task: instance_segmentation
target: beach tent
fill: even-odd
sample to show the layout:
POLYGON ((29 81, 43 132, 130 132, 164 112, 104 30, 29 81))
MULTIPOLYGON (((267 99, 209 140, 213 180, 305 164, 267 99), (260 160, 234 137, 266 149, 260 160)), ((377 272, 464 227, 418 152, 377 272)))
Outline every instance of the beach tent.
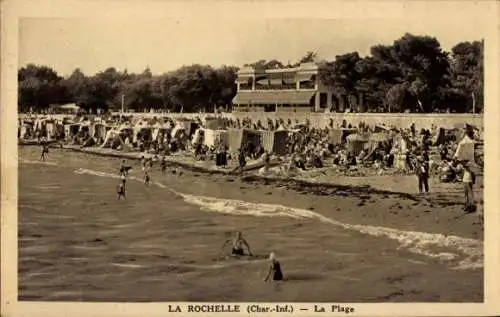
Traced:
POLYGON ((45 127, 47 139, 48 141, 52 140, 56 138, 57 129, 56 128, 56 124, 55 120, 46 120, 45 123, 45 127))
POLYGON ((97 139, 103 139, 106 137, 107 129, 107 125, 104 123, 98 122, 93 124, 93 134, 91 134, 91 136, 97 139))
POLYGON ((173 138, 177 138, 181 136, 181 135, 186 133, 185 128, 183 124, 176 124, 171 131, 171 137, 173 138))
POLYGON ((239 149, 246 145, 251 144, 255 147, 260 146, 262 141, 261 142, 262 135, 257 130, 245 129, 229 129, 228 132, 229 145, 229 149, 231 152, 235 152, 239 149))
POLYGON ((175 125, 178 126, 184 130, 187 135, 191 135, 192 121, 188 119, 184 119, 182 120, 178 120, 175 125))
POLYGON ((127 129, 121 129, 120 127, 118 128, 111 129, 107 131, 106 137, 102 145, 101 144, 101 148, 106 148, 110 147, 112 148, 116 148, 120 145, 123 149, 124 148, 126 144, 124 136, 126 136, 127 129))
POLYGON ((432 138, 432 144, 436 146, 439 145, 444 144, 446 139, 446 131, 445 129, 441 127, 442 128, 438 128, 432 138))
POLYGON ((397 152, 398 153, 405 153, 408 151, 409 147, 409 142, 408 138, 400 134, 397 134, 393 139, 393 147, 397 152))
POLYGON ((226 124, 224 119, 223 118, 215 117, 206 117, 204 121, 204 126, 206 129, 215 130, 221 130, 226 128, 226 124))
POLYGON ((28 139, 32 137, 33 133, 33 122, 27 121, 23 121, 20 126, 20 138, 23 139, 28 139))
POLYGON ((331 129, 329 132, 328 136, 328 140, 329 144, 337 145, 342 143, 342 141, 343 131, 340 129, 331 129))
POLYGON ((200 127, 201 128, 199 128, 195 130, 193 135, 192 142, 193 145, 204 144, 204 129, 200 127))
POLYGON ((158 122, 151 127, 151 131, 152 139, 153 141, 157 141, 159 137, 161 137, 164 133, 166 129, 164 129, 163 125, 158 122))
POLYGON ((458 144, 454 157, 460 161, 466 161, 475 162, 474 151, 475 144, 474 140, 473 140, 466 135, 465 135, 462 139, 458 144))
POLYGON ((222 144, 225 146, 229 146, 229 132, 226 130, 218 130, 204 129, 204 144, 210 147, 211 146, 218 144, 222 144))
POLYGON ((364 158, 369 159, 382 145, 390 143, 392 138, 391 137, 388 133, 372 133, 368 138, 369 142, 365 145, 365 149, 369 150, 368 151, 368 155, 364 158))
POLYGON ((121 139, 123 142, 128 144, 128 143, 133 141, 134 139, 134 130, 132 126, 126 123, 122 123, 118 128, 118 131, 121 139))
POLYGON ((276 131, 286 131, 286 129, 283 124, 280 124, 280 125, 276 131))
POLYGON ((64 125, 64 131, 65 139, 68 140, 68 141, 73 139, 78 133, 80 129, 80 124, 74 123, 70 123, 72 124, 68 124, 64 125))
POLYGON ((280 155, 284 155, 287 153, 287 149, 288 131, 269 131, 263 130, 259 132, 261 132, 262 144, 263 148, 270 153, 274 153, 280 155))
POLYGON ((363 150, 364 150, 369 141, 369 140, 366 136, 358 134, 351 134, 346 137, 348 151, 353 153, 353 154, 357 156, 363 150))

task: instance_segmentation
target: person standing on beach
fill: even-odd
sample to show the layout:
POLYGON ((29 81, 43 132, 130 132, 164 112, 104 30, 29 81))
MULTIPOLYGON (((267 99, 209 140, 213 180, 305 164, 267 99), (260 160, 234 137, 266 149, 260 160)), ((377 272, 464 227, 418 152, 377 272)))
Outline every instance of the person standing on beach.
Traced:
POLYGON ((425 193, 429 192, 429 187, 428 180, 429 176, 428 169, 428 164, 424 160, 422 157, 418 157, 417 160, 415 168, 415 172, 417 176, 418 180, 418 187, 419 193, 425 192, 425 193))
POLYGON ((245 151, 241 149, 240 149, 238 154, 239 168, 240 172, 243 171, 243 170, 246 165, 246 160, 245 151))
POLYGON ((271 252, 269 258, 271 262, 270 264, 268 273, 264 280, 266 282, 271 279, 273 281, 282 281, 284 278, 284 276, 281 269, 281 265, 279 261, 277 261, 274 252, 271 252))
POLYGON ((463 165, 464 172, 463 173, 462 181, 464 189, 465 198, 465 202, 464 211, 467 213, 473 212, 474 202, 474 189, 473 187, 475 183, 475 178, 476 178, 475 174, 471 170, 468 162, 466 162, 463 165))

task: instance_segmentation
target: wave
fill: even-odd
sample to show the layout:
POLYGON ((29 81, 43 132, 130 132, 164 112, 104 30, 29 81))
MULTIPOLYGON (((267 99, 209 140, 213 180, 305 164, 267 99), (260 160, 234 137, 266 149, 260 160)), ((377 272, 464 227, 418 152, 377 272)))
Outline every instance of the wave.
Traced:
POLYGON ((30 160, 20 160, 19 163, 24 164, 32 164, 47 165, 54 166, 58 165, 57 163, 53 162, 44 161, 30 160))
MULTIPOLYGON (((406 231, 390 228, 376 226, 353 224, 347 224, 324 216, 313 211, 273 204, 256 203, 230 199, 191 195, 178 192, 159 182, 152 183, 171 192, 183 198, 186 203, 199 207, 201 211, 215 212, 234 215, 241 215, 261 217, 289 217, 297 220, 306 219, 312 219, 364 234, 376 237, 385 237, 397 241, 400 245, 399 249, 404 249, 414 253, 447 262, 459 263, 452 268, 457 269, 477 269, 483 267, 483 242, 479 240, 459 237, 458 236, 412 231, 406 231)), ((74 173, 92 175, 102 177, 119 178, 120 175, 86 169, 78 169, 74 173)), ((128 176, 131 180, 143 181, 138 177, 128 176)))

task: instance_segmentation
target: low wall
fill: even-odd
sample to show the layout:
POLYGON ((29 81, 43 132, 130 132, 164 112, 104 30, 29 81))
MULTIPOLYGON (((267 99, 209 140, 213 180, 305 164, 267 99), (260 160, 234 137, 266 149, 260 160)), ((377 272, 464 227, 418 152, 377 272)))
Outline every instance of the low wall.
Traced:
MULTIPOLYGON (((307 118, 313 126, 322 127, 326 127, 332 118, 335 126, 344 120, 356 127, 361 121, 372 126, 378 124, 392 125, 399 128, 408 128, 413 122, 417 128, 430 128, 433 124, 439 127, 450 128, 467 123, 479 127, 483 127, 483 116, 480 114, 420 114, 395 113, 331 113, 327 114, 323 113, 278 113, 251 112, 239 113, 222 113, 224 117, 235 119, 251 118, 255 122, 260 119, 263 124, 267 124, 267 118, 276 119, 280 118, 286 121, 289 119, 294 123, 296 119, 302 124, 307 118)), ((215 116, 213 114, 170 113, 169 117, 196 117, 215 116)), ((131 113, 127 115, 146 117, 159 117, 163 114, 153 113, 131 113)))

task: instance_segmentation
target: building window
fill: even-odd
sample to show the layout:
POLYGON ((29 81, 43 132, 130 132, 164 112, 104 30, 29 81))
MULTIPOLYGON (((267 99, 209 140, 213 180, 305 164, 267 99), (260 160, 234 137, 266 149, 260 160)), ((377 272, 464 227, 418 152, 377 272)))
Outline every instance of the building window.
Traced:
POLYGON ((252 85, 247 83, 240 83, 239 87, 241 91, 242 90, 250 90, 252 89, 252 85))
POLYGON ((304 81, 300 82, 300 89, 314 89, 315 87, 315 81, 311 80, 307 80, 309 81, 304 81))
POLYGON ((327 103, 327 93, 320 93, 319 99, 320 97, 319 104, 320 108, 324 109, 325 107, 326 109, 327 103))

